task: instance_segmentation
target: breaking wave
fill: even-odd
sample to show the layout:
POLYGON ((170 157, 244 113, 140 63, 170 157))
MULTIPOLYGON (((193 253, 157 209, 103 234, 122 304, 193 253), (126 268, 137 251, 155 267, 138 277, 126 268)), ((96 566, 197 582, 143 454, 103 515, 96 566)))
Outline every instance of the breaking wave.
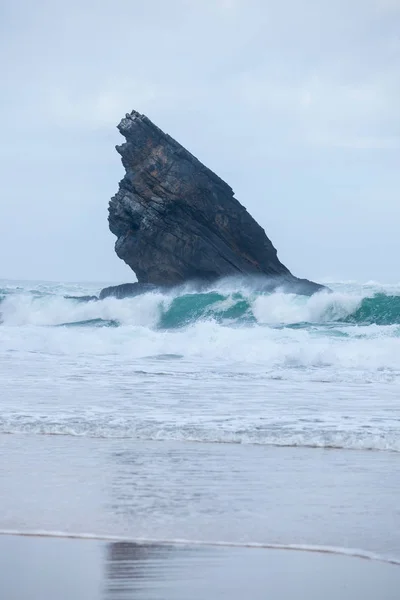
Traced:
POLYGON ((373 297, 363 298, 358 308, 345 319, 347 322, 355 324, 370 324, 385 325, 400 324, 400 296, 387 295, 384 293, 376 293, 373 297))
POLYGON ((15 417, 0 417, 0 434, 26 434, 108 439, 130 439, 143 441, 200 443, 213 444, 256 445, 275 447, 327 449, 336 450, 368 450, 400 453, 400 439, 397 430, 383 432, 377 428, 369 431, 355 425, 354 429, 350 430, 341 429, 339 425, 332 427, 325 426, 303 430, 267 427, 260 428, 251 423, 237 427, 216 427, 215 422, 210 421, 202 424, 186 423, 172 424, 146 420, 123 418, 114 418, 110 415, 96 415, 96 418, 72 417, 59 418, 55 420, 48 418, 41 418, 35 415, 27 416, 16 415, 15 417))
POLYGON ((227 289, 223 287, 201 293, 188 290, 168 294, 150 293, 122 300, 111 298, 96 302, 90 301, 84 302, 54 294, 0 289, 1 316, 3 324, 15 326, 33 325, 48 326, 111 327, 137 325, 163 330, 184 328, 202 321, 211 321, 227 326, 261 326, 302 328, 317 325, 341 324, 346 325, 377 325, 381 326, 400 325, 400 295, 391 295, 380 291, 363 296, 347 292, 320 293, 310 297, 279 293, 261 294, 251 290, 227 289))

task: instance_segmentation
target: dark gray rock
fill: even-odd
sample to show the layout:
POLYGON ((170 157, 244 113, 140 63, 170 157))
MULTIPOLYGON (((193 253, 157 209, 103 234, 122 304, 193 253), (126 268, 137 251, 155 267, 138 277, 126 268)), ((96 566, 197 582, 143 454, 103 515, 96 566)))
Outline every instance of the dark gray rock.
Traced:
MULTIPOLYGON (((177 142, 158 128, 145 116, 133 111, 120 122, 118 129, 127 141, 118 147, 126 173, 119 185, 119 190, 109 203, 109 228, 117 237, 115 248, 117 255, 127 263, 135 273, 139 282, 159 286, 172 286, 193 280, 211 282, 226 276, 259 275, 278 280, 309 295, 324 288, 318 284, 298 279, 279 261, 276 250, 262 228, 235 198, 232 189, 177 142)), ((120 298, 121 291, 113 294, 120 298)))
POLYGON ((99 298, 101 300, 108 297, 114 297, 119 299, 136 296, 147 292, 154 291, 158 288, 151 284, 143 284, 136 282, 133 283, 128 283, 115 286, 112 286, 102 289, 100 293, 99 298))
POLYGON ((97 301, 99 297, 91 295, 81 296, 65 295, 64 298, 67 299, 73 300, 79 302, 84 302, 97 301))

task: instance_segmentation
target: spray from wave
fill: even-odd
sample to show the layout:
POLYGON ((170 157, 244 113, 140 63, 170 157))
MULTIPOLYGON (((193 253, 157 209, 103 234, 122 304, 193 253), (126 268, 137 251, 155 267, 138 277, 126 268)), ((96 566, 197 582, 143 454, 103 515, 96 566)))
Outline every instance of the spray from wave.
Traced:
POLYGON ((1 289, 0 296, 2 324, 15 326, 34 325, 44 326, 108 327, 137 325, 162 330, 178 329, 206 321, 212 321, 227 326, 237 326, 307 327, 314 325, 338 324, 387 326, 400 324, 400 295, 387 294, 381 291, 363 296, 359 293, 339 292, 321 293, 308 297, 276 292, 267 294, 247 289, 226 289, 222 286, 213 290, 201 293, 187 289, 169 293, 149 293, 133 298, 118 300, 111 298, 96 302, 90 299, 85 302, 51 293, 1 289))

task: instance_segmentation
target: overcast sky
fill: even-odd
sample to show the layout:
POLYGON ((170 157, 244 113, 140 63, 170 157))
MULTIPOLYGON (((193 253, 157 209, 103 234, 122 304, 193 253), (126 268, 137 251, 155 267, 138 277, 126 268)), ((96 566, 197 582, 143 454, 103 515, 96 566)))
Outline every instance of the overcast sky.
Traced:
POLYGON ((115 126, 128 110, 142 111, 232 185, 237 197, 263 226, 277 249, 279 257, 296 275, 318 279, 400 281, 400 0, 0 0, 0 63, 1 71, 0 118, 0 277, 80 281, 130 281, 132 271, 114 255, 114 236, 108 231, 107 206, 124 172, 114 146, 121 140, 115 126))

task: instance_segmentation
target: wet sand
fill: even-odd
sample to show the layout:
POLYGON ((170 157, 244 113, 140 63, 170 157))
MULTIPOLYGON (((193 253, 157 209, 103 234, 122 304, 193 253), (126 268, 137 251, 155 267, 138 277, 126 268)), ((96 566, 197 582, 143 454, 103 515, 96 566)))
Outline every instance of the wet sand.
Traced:
POLYGON ((0 600, 231 600, 291 599, 308 600, 399 600, 400 565, 384 561, 400 561, 400 534, 398 525, 399 455, 383 452, 335 451, 301 448, 274 448, 252 445, 169 443, 49 436, 0 436, 0 449, 4 458, 0 477, 0 533, 61 532, 54 536, 0 535, 0 600), (271 548, 275 545, 314 546, 314 552, 271 548), (346 554, 380 555, 381 562, 346 554), (340 553, 321 552, 324 546, 336 547, 340 553))
POLYGON ((252 600, 302 598, 309 600, 376 600, 397 600, 400 587, 400 566, 356 557, 314 552, 257 548, 154 544, 45 537, 0 535, 0 597, 9 600, 159 600, 218 600, 226 598, 233 600, 248 598, 252 600))
POLYGON ((398 505, 400 493, 400 463, 397 453, 329 450, 301 448, 280 448, 252 445, 218 444, 97 439, 61 436, 0 435, 0 453, 3 459, 0 471, 0 490, 7 490, 0 497, 0 530, 26 532, 51 531, 133 539, 174 541, 178 539, 207 542, 296 544, 356 549, 400 560, 400 535, 398 505))

